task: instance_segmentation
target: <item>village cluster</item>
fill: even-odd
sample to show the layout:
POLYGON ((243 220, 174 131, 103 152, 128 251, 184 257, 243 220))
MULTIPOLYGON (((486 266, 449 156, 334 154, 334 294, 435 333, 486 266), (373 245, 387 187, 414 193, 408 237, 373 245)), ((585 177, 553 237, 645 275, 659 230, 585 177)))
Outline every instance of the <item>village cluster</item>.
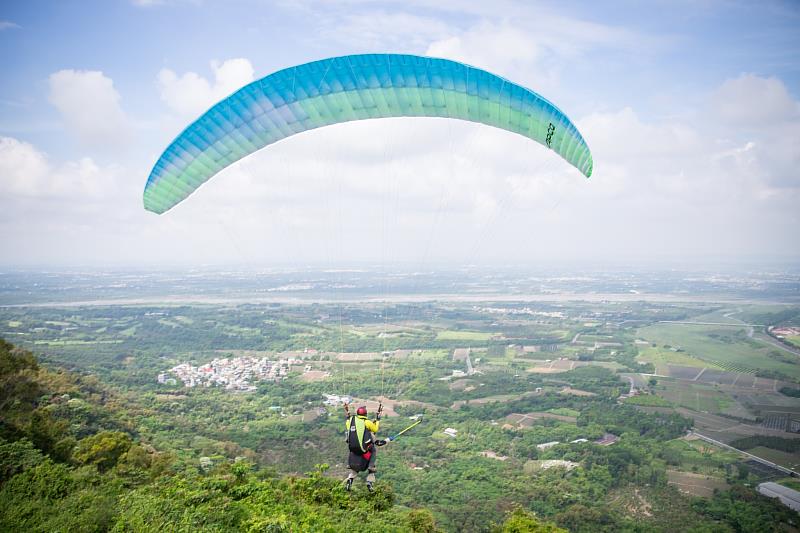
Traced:
POLYGON ((255 391, 256 387, 253 383, 260 381, 278 381, 287 376, 292 366, 303 364, 302 360, 294 358, 281 358, 275 361, 265 358, 243 357, 235 358, 218 358, 200 366, 194 366, 190 363, 182 363, 172 368, 167 372, 158 374, 157 382, 161 384, 175 384, 176 380, 168 375, 173 374, 187 387, 204 387, 221 386, 228 390, 247 391, 255 391))

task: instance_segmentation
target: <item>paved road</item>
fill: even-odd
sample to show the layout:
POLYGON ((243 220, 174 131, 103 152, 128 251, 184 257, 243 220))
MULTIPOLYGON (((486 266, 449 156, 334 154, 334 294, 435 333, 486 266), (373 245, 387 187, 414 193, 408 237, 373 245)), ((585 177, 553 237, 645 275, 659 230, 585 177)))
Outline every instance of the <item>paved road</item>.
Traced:
POLYGON ((631 376, 626 376, 630 383, 630 388, 629 393, 632 397, 634 394, 636 389, 634 380, 633 379, 631 376))
POLYGON ((467 372, 465 373, 469 376, 472 376, 475 372, 472 364, 470 354, 470 350, 468 350, 466 361, 467 372))
POLYGON ((800 349, 795 349, 777 341, 766 335, 756 335, 754 338, 759 341, 766 343, 795 355, 800 356, 800 349))
POLYGON ((681 324, 690 325, 713 325, 717 326, 740 327, 764 327, 764 325, 756 324, 749 324, 741 322, 739 323, 710 322, 683 321, 662 320, 658 322, 661 323, 681 324))

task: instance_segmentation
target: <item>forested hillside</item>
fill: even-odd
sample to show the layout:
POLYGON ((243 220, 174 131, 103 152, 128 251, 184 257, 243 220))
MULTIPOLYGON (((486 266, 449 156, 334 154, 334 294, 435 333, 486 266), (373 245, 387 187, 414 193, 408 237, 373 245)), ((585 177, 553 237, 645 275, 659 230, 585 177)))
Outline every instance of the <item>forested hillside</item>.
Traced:
MULTIPOLYGON (((353 493, 345 492, 340 481, 324 475, 328 465, 321 465, 304 476, 279 475, 269 468, 259 468, 246 460, 223 462, 208 471, 177 465, 172 455, 155 449, 138 435, 125 407, 95 379, 40 367, 33 355, 0 339, 0 531, 187 531, 338 531, 368 528, 383 531, 437 531, 435 520, 429 509, 396 505, 391 485, 380 482, 372 495, 359 486, 353 493)), ((505 522, 492 526, 495 531, 564 531, 520 509, 511 509, 505 522)))

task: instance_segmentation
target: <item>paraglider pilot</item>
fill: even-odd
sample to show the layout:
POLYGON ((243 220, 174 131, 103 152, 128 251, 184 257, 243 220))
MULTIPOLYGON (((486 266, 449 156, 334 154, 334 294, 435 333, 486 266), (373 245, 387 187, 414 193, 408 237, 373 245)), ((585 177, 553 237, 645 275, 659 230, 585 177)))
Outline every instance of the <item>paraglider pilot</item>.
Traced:
POLYGON ((351 491, 353 481, 359 472, 368 471, 366 480, 367 488, 371 493, 374 489, 376 466, 376 446, 383 446, 386 442, 382 440, 377 440, 375 435, 378 431, 382 410, 382 404, 380 404, 374 421, 367 419, 367 406, 361 406, 357 408, 355 416, 350 415, 349 404, 345 403, 344 407, 346 418, 346 432, 349 451, 348 463, 349 473, 345 483, 346 490, 351 491))

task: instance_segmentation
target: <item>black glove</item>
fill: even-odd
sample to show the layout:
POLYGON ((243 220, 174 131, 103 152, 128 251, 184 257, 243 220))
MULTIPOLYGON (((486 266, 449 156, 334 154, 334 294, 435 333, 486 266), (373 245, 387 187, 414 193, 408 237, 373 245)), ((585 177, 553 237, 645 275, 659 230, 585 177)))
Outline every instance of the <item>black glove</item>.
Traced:
POLYGON ((375 441, 376 446, 383 446, 389 443, 387 442, 389 441, 382 439, 381 439, 375 441))

